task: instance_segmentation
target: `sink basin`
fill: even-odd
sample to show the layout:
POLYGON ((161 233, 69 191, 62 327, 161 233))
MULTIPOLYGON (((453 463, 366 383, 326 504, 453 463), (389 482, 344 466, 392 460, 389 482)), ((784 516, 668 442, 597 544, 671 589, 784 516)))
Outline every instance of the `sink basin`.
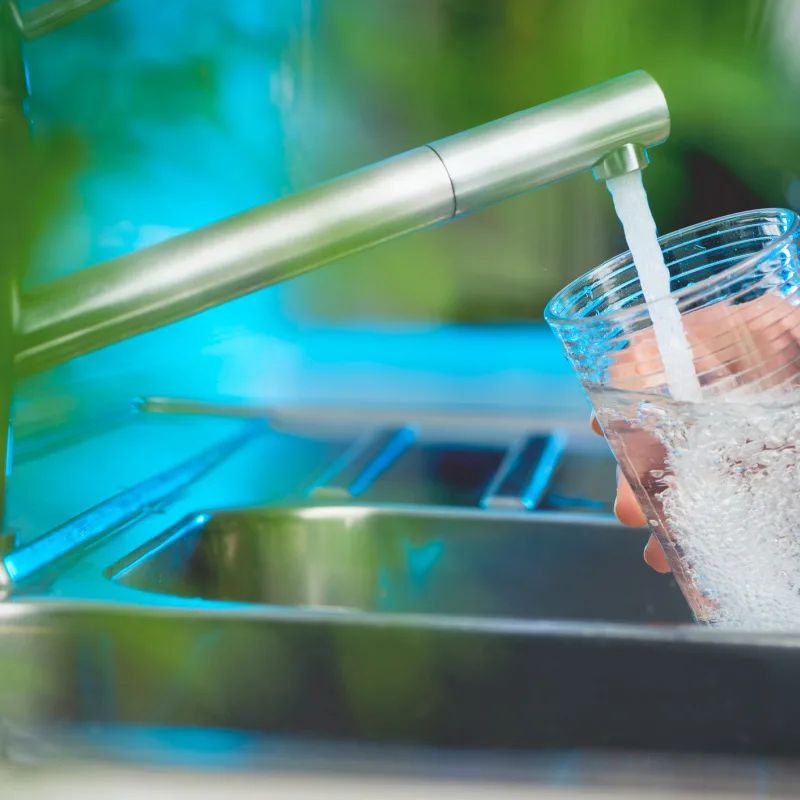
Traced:
POLYGON ((247 509, 194 516, 107 571, 118 584, 144 591, 217 601, 351 611, 532 619, 603 620, 626 622, 690 622, 688 609, 672 579, 649 570, 641 561, 646 533, 624 529, 612 523, 552 514, 517 514, 363 506, 247 509))

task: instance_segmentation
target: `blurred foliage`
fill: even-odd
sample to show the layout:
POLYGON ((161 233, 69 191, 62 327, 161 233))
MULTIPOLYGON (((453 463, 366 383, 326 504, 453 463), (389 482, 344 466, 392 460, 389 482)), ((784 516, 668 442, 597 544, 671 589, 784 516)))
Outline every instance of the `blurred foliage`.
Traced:
MULTIPOLYGON (((793 0, 339 0, 233 0, 222 5, 211 0, 122 0, 29 48, 38 142, 27 154, 5 149, 4 185, 26 188, 8 195, 3 223, 17 263, 26 263, 34 283, 235 212, 353 168, 636 69, 648 69, 664 87, 674 123, 669 143, 654 150, 645 181, 660 228, 666 230, 756 205, 787 205, 786 188, 800 171, 800 113, 792 100, 798 81, 792 70, 793 0)), ((279 289, 283 312, 296 319, 469 321, 479 323, 539 318, 545 301, 568 280, 625 247, 604 187, 585 175, 449 224, 353 257, 279 289)), ((275 324, 274 304, 250 323, 268 329, 275 324)))
POLYGON ((6 137, 0 164, 0 185, 6 187, 0 217, 0 238, 4 243, 4 254, 7 264, 19 266, 20 278, 25 279, 25 270, 31 266, 36 245, 52 223, 54 215, 66 208, 74 197, 72 191, 72 181, 81 168, 83 152, 80 138, 65 131, 51 137, 39 138, 32 144, 22 137, 6 137))
POLYGON ((460 130, 634 70, 643 68, 653 74, 665 90, 674 122, 669 148, 658 152, 659 163, 670 159, 670 172, 650 179, 651 190, 667 213, 683 198, 676 189, 688 182, 676 154, 688 147, 706 150, 760 190, 769 192, 782 172, 796 168, 800 156, 793 145, 800 123, 788 84, 765 41, 758 38, 756 22, 766 6, 763 0, 602 0, 499 0, 490 4, 476 0, 389 0, 375 5, 363 0, 323 4, 330 23, 327 54, 336 80, 361 102, 356 108, 375 107, 368 115, 378 122, 382 137, 388 128, 411 131, 414 136, 460 130))
POLYGON ((31 262, 36 244, 46 231, 55 212, 65 206, 70 183, 79 169, 81 145, 78 139, 63 130, 37 138, 33 147, 31 141, 31 125, 26 113, 28 100, 26 71, 21 43, 9 4, 0 4, 0 124, 4 133, 0 151, 0 185, 2 189, 0 229, 6 266, 4 276, 18 279, 31 262))
MULTIPOLYGON (((329 0, 321 3, 316 62, 321 95, 347 109, 352 119, 315 154, 323 174, 330 163, 346 168, 494 119, 637 69, 647 69, 663 86, 674 120, 670 142, 654 151, 645 181, 660 228, 666 230, 756 205, 786 205, 786 177, 800 172, 800 152, 795 145, 800 129, 800 114, 792 98, 794 87, 776 38, 784 3, 756 0, 496 0, 329 0)), ((374 315, 375 310, 394 317, 449 318, 483 321, 538 317, 550 293, 581 272, 625 247, 603 188, 581 178, 542 191, 543 198, 524 198, 443 229, 347 261, 322 275, 307 278, 303 298, 321 313, 343 317, 374 315), (580 249, 571 240, 577 235, 585 241, 580 249)))

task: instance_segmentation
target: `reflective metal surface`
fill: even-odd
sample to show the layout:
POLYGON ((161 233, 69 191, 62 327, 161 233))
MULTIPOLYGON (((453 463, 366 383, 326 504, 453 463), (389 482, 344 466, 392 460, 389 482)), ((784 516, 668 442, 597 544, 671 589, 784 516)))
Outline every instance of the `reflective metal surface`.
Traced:
POLYGON ((11 0, 10 4, 13 9, 19 31, 27 40, 35 39, 53 32, 65 26, 87 14, 113 2, 113 0, 45 0, 23 12, 19 10, 16 0, 11 0))
POLYGON ((611 153, 627 145, 635 144, 647 148, 662 142, 669 136, 670 120, 666 101, 658 84, 646 73, 639 71, 510 117, 434 143, 430 146, 440 155, 451 179, 456 200, 456 215, 468 213, 504 199, 590 169, 611 153))
POLYGON ((529 619, 682 623, 692 621, 687 606, 671 581, 639 566, 646 537, 642 532, 630 532, 612 523, 564 520, 559 514, 528 516, 437 510, 375 508, 356 506, 245 510, 196 515, 108 571, 109 577, 130 588, 185 597, 244 603, 375 612, 529 619))
POLYGON ((482 505, 488 508, 507 508, 519 510, 532 509, 539 505, 552 477, 554 471, 564 454, 565 438, 558 434, 551 433, 527 438, 510 450, 504 462, 482 500, 482 505))
POLYGON ((52 530, 44 536, 6 555, 4 562, 6 582, 19 582, 79 549, 89 546, 99 537, 122 526, 168 502, 174 495, 190 486, 252 437, 256 426, 252 430, 235 436, 207 449, 173 468, 120 493, 52 530))
POLYGON ((628 144, 609 154, 593 168, 593 175, 596 180, 603 181, 645 168, 649 165, 649 157, 646 150, 638 144, 628 144))
POLYGON ((795 797, 800 771, 797 764, 776 759, 598 754, 575 751, 526 754, 411 748, 399 746, 337 745, 248 736, 221 731, 199 732, 157 729, 122 730, 112 726, 93 726, 90 730, 72 729, 55 732, 24 731, 6 738, 13 762, 0 771, 0 780, 9 797, 31 800, 97 800, 125 796, 164 800, 190 795, 195 800, 256 800, 277 796, 289 800, 372 800, 376 798, 458 800, 489 798, 496 800, 665 800, 758 799, 795 797))
POLYGON ((310 497, 316 501, 339 501, 356 497, 369 489, 377 477, 414 443, 416 433, 410 428, 375 430, 357 440, 319 479, 309 492, 310 497))
MULTIPOLYGON (((611 478, 599 490, 584 479, 572 481, 574 491, 587 496, 584 513, 539 513, 554 494, 549 487, 554 473, 587 437, 522 435, 519 421, 494 430, 481 427, 479 417, 451 418, 449 429, 423 415, 411 417, 397 430, 378 425, 374 434, 363 435, 370 422, 362 415, 338 420, 314 416, 253 418, 253 409, 243 408, 240 418, 229 408, 225 417, 210 407, 206 417, 184 404, 185 414, 173 413, 178 406, 167 403, 160 414, 139 411, 137 416, 118 419, 119 431, 87 431, 88 438, 63 441, 64 455, 27 439, 13 486, 29 479, 28 503, 36 504, 37 487, 50 480, 51 502, 62 495, 68 515, 48 530, 28 531, 14 491, 12 522, 20 524, 21 547, 5 557, 5 566, 20 592, 32 581, 41 588, 42 573, 55 571, 57 583, 72 580, 86 590, 108 593, 96 579, 108 566, 151 544, 167 530, 219 508, 242 514, 241 524, 259 518, 237 509, 262 507, 265 523, 272 521, 275 537, 260 544, 291 556, 292 532, 302 528, 318 547, 319 571, 340 552, 370 553, 371 542, 389 543, 386 525, 396 523, 417 538, 444 536, 454 543, 447 549, 454 568, 467 569, 480 552, 507 535, 507 547, 496 549, 498 559, 522 546, 551 551, 539 560, 560 559, 578 539, 541 531, 586 527, 587 555, 600 538, 619 539, 621 550, 610 544, 609 559, 622 556, 644 576, 649 575, 639 564, 637 534, 622 533, 610 514, 613 497, 613 464, 601 441, 588 440, 597 451, 596 474, 611 478), (88 492, 63 481, 71 463, 91 463, 111 448, 125 454, 127 463, 116 465, 105 490, 98 474, 88 492), (485 511, 486 498, 495 496, 498 486, 503 487, 501 511, 485 511), (322 504, 334 498, 339 503, 358 503, 335 508, 327 522, 322 504), (558 448, 520 447, 519 442, 545 442, 558 441, 558 448), (274 504, 295 504, 282 520, 274 504), (87 569, 80 552, 95 544, 87 569), (123 475, 128 484, 124 491, 111 494, 123 475), (80 557, 71 567, 60 562, 71 553, 80 557), (180 450, 170 454, 172 440, 180 443, 180 450), (72 502, 85 493, 83 504, 72 502)), ((260 537, 243 535, 238 547, 257 546, 260 537)), ((229 565, 253 573, 255 563, 229 565)), ((577 551, 566 560, 581 570, 577 551)), ((650 599, 637 597, 632 603, 647 606, 650 599)))
POLYGON ((177 320, 289 278, 356 251, 427 226, 433 225, 591 168, 611 152, 632 142, 644 148, 662 143, 669 133, 669 114, 663 94, 651 76, 638 72, 406 153, 301 193, 30 290, 23 298, 15 365, 21 374, 32 372, 177 320))
POLYGON ((428 148, 422 147, 374 166, 347 175, 298 195, 293 195, 229 219, 34 288, 24 297, 16 365, 23 372, 39 369, 191 315, 301 273, 372 244, 451 218, 455 208, 450 180, 439 158, 428 148))
MULTIPOLYGON (((13 585, 11 602, 0 604, 0 720, 27 741, 39 731, 51 746, 63 732, 71 747, 115 761, 144 759, 142 743, 157 741, 162 764, 199 757, 205 746, 220 759, 235 757, 217 732, 237 737, 240 748, 250 735, 306 746, 309 741, 463 749, 537 751, 675 752, 745 756, 794 755, 800 746, 793 689, 800 656, 798 637, 724 633, 682 623, 689 616, 670 576, 656 575, 640 563, 645 533, 621 529, 608 513, 542 511, 565 488, 610 504, 614 486, 609 460, 580 473, 575 467, 609 455, 594 436, 570 437, 535 510, 488 511, 480 504, 486 487, 472 493, 471 506, 375 506, 363 498, 393 472, 388 466, 362 496, 334 507, 312 505, 307 492, 364 432, 364 420, 304 417, 265 421, 251 433, 252 409, 242 409, 243 440, 227 457, 125 524, 105 525, 103 510, 114 509, 114 497, 82 517, 92 541, 13 585), (194 738, 176 751, 181 731, 194 738), (610 479, 598 489, 596 475, 610 479), (297 505, 277 506, 289 496, 297 505)), ((120 430, 120 443, 147 439, 141 453, 163 453, 174 425, 184 457, 206 450, 227 428, 186 404, 187 414, 141 414, 138 429, 129 420, 120 430)), ((422 415, 405 420, 417 438, 392 464, 424 464, 419 453, 460 444, 454 433, 422 415)), ((531 430, 453 426, 461 432, 460 447, 500 452, 495 468, 531 430)), ((448 477, 448 472, 400 470, 380 491, 402 493, 425 484, 395 480, 401 476, 448 477)), ((90 440, 72 446, 74 463, 92 463, 90 440)), ((55 453, 40 456, 64 471, 55 453)), ((151 474, 132 493, 159 481, 151 474)), ((108 452, 108 439, 99 438, 97 452, 108 452)), ((102 468, 84 478, 103 479, 102 468)), ((369 472, 374 458, 359 463, 369 472)))
POLYGON ((420 747, 620 751, 789 756, 797 754, 800 736, 795 723, 800 707, 794 688, 800 655, 797 639, 722 634, 691 626, 674 628, 570 623, 419 620, 409 616, 336 614, 308 611, 292 615, 271 610, 174 609, 60 603, 4 604, 0 609, 0 710, 7 726, 118 728, 122 736, 146 729, 208 731, 224 731, 327 741, 410 744, 420 747))

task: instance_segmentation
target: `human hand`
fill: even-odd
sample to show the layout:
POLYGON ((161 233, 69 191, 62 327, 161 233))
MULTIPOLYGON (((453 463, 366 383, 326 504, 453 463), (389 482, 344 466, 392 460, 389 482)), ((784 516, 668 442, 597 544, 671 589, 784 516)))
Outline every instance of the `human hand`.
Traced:
MULTIPOLYGON (((760 390, 789 385, 797 385, 800 359, 800 310, 784 298, 770 294, 765 294, 755 300, 738 305, 719 303, 686 314, 683 319, 688 342, 692 348, 696 372, 702 386, 730 393, 741 387, 756 386, 760 390)), ((651 389, 663 382, 663 366, 651 327, 632 336, 629 347, 621 352, 611 370, 611 382, 615 387, 639 392, 651 389)), ((643 527, 648 523, 630 485, 617 468, 617 495, 613 511, 622 524, 632 527, 643 527)), ((671 571, 663 550, 652 534, 644 551, 645 562, 658 572, 666 573, 671 571)), ((597 418, 593 413, 591 425, 594 432, 602 436, 603 432, 597 418)))
MULTIPOLYGON (((623 524, 630 527, 645 527, 647 521, 629 484, 617 467, 617 494, 614 508, 614 512, 618 520, 623 524)), ((644 552, 644 561, 653 569, 661 573, 669 573, 671 569, 660 545, 651 533, 644 552)), ((593 412, 591 419, 591 427, 596 434, 603 436, 602 430, 596 417, 593 412)))

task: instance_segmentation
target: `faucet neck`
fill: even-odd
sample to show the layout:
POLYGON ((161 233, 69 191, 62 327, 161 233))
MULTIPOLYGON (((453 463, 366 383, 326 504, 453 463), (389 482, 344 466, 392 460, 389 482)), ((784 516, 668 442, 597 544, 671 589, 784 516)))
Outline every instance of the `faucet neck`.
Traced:
MULTIPOLYGON (((29 145, 30 127, 26 114, 27 101, 29 96, 28 79, 16 6, 11 0, 1 0, 0 5, 0 194, 0 208, 7 209, 13 204, 14 181, 9 178, 21 149, 29 145)), ((13 434, 13 409, 15 333, 19 303, 18 269, 17 256, 19 249, 14 241, 8 241, 8 237, 16 235, 12 225, 3 226, 0 220, 0 229, 4 228, 5 256, 0 265, 0 534, 5 528, 6 483, 11 470, 13 434)), ((0 585, 2 585, 4 569, 0 561, 0 585)))
POLYGON ((5 106, 12 106, 18 111, 29 95, 28 78, 22 47, 22 37, 19 27, 16 5, 10 0, 1 0, 0 5, 0 104, 5 112, 5 106))

